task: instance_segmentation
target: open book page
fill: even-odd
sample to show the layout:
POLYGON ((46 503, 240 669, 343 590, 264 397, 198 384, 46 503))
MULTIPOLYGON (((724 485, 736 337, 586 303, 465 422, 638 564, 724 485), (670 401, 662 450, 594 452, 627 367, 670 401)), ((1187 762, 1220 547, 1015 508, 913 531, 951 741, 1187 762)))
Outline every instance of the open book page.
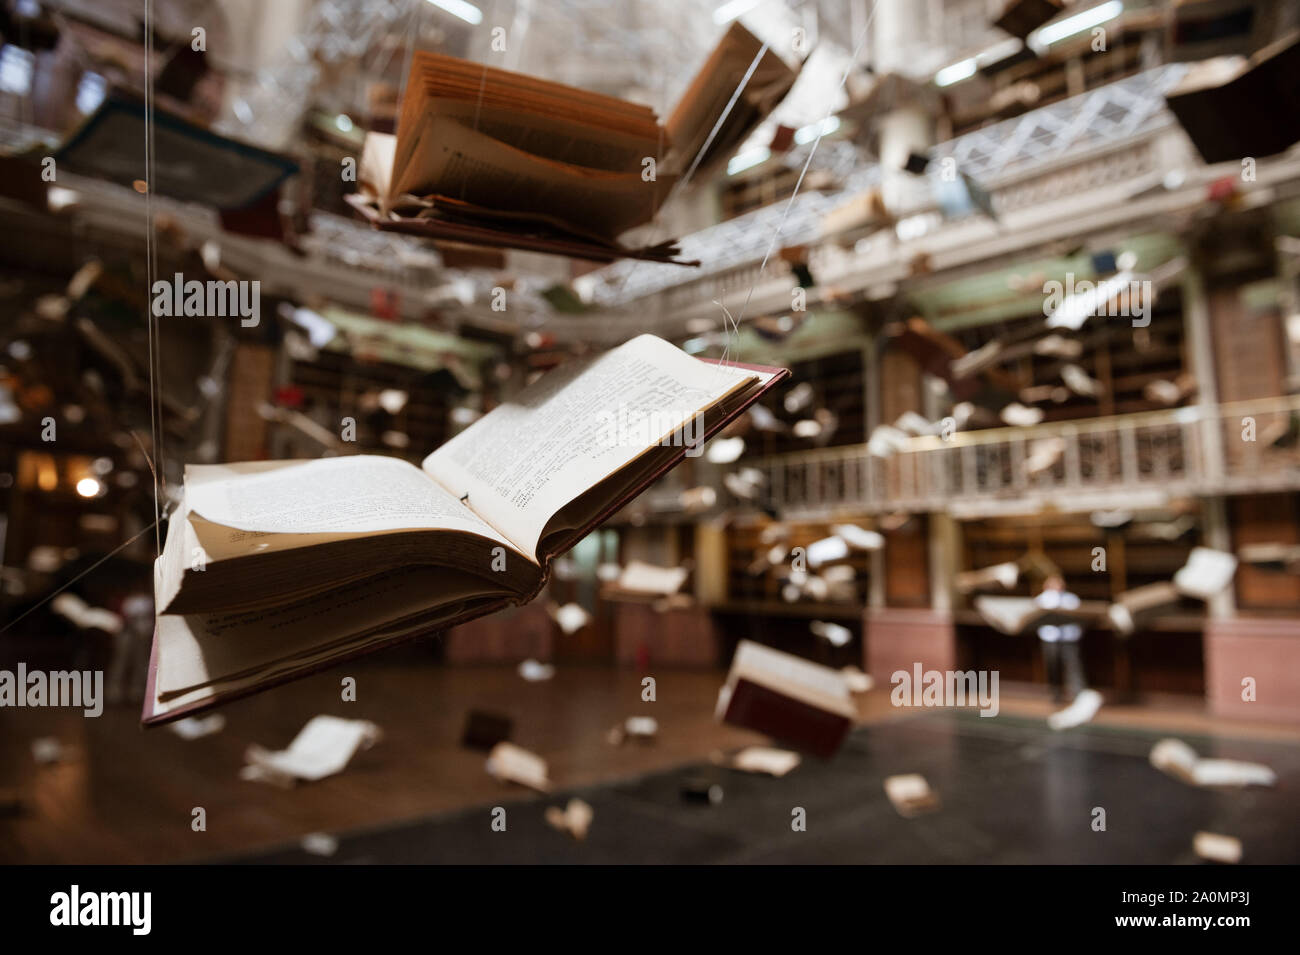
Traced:
POLYGON ((650 139, 613 130, 587 121, 580 110, 565 118, 522 112, 515 108, 482 106, 478 102, 438 99, 429 102, 433 112, 530 154, 563 163, 620 173, 641 173, 643 158, 660 156, 660 142, 667 134, 650 139))
POLYGON ((528 554, 535 554, 546 524, 562 507, 658 445, 689 444, 703 436, 693 425, 700 413, 756 380, 754 372, 700 362, 653 335, 642 335, 596 357, 563 365, 497 408, 424 459, 423 468, 456 496, 468 494, 471 507, 528 554))
POLYGON ((651 218, 672 185, 671 177, 662 176, 647 183, 638 172, 612 172, 559 162, 525 152, 445 115, 431 114, 423 118, 412 138, 410 157, 396 169, 390 191, 397 194, 439 194, 485 207, 554 215, 584 223, 590 230, 610 238, 651 218))
POLYGON ((158 621, 159 637, 155 692, 161 703, 178 705, 208 696, 222 684, 265 678, 270 672, 304 665, 310 660, 340 655, 363 643, 404 630, 406 622, 425 628, 459 610, 466 600, 488 596, 483 578, 442 568, 409 567, 383 577, 341 586, 315 597, 264 610, 245 612, 160 616, 158 621))
POLYGON ((190 467, 186 474, 186 502, 190 510, 207 521, 244 531, 289 534, 362 535, 400 530, 441 529, 473 533, 511 547, 509 541, 422 471, 401 460, 371 454, 294 462, 275 462, 280 466, 268 468, 260 464, 190 467))
POLYGON ((711 136, 707 153, 701 157, 701 165, 706 168, 718 157, 731 151, 780 101, 792 87, 798 74, 770 48, 766 50, 745 85, 740 100, 728 109, 731 98, 764 45, 738 21, 734 21, 682 96, 666 124, 673 143, 673 154, 667 166, 673 173, 689 167, 711 136), (725 113, 725 118, 715 134, 713 130, 725 113))

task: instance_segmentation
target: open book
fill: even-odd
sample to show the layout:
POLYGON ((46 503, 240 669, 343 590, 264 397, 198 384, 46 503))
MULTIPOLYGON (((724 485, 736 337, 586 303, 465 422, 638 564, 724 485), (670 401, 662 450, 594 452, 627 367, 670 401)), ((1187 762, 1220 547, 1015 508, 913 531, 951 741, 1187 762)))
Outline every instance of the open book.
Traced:
POLYGON ((771 51, 765 52, 736 103, 731 99, 763 45, 736 22, 730 27, 683 97, 665 128, 650 107, 466 60, 423 51, 414 54, 394 135, 372 132, 366 136, 359 176, 361 191, 347 200, 378 228, 452 242, 546 252, 599 261, 628 257, 681 263, 675 241, 632 250, 620 244, 619 235, 651 221, 681 176, 699 155, 702 169, 729 155, 787 93, 798 74, 771 51))
POLYGON ((376 206, 378 223, 404 221, 433 237, 473 242, 478 233, 498 232, 497 245, 533 248, 528 240, 590 246, 592 256, 608 257, 622 252, 617 235, 651 220, 676 181, 655 168, 666 152, 667 136, 649 107, 457 58, 421 51, 413 59, 395 135, 370 132, 366 135, 359 179, 376 206))
POLYGON ((546 582, 550 560, 570 547, 744 410, 790 372, 696 359, 654 336, 642 335, 610 351, 556 369, 428 455, 420 468, 398 459, 370 455, 188 467, 183 500, 173 515, 155 573, 158 619, 143 717, 145 724, 174 719, 307 674, 348 658, 534 598, 546 582))

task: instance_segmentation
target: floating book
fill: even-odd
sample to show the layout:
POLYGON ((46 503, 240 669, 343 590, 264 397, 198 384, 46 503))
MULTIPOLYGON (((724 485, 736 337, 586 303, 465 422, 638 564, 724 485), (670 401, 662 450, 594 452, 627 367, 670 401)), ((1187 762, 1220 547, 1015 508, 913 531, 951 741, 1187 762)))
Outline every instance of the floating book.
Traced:
MULTIPOLYGON (((618 234, 651 221, 676 180, 659 169, 668 139, 651 108, 461 59, 420 50, 413 58, 395 135, 370 132, 366 138, 359 177, 370 202, 360 207, 378 226, 461 242, 548 251, 598 259, 638 254, 617 244, 618 234)), ((671 258, 667 245, 640 252, 647 258, 671 258)))
POLYGON ((840 671, 743 639, 737 647, 727 682, 720 691, 717 712, 721 720, 780 739, 821 757, 829 757, 839 749, 856 717, 856 709, 846 680, 840 671))
MULTIPOLYGON (((153 175, 149 186, 156 194, 226 210, 246 208, 262 200, 300 167, 293 159, 220 135, 177 114, 155 108, 152 115, 153 175)), ((146 139, 146 114, 143 102, 122 91, 113 91, 55 154, 59 169, 128 185, 147 179, 143 145, 146 139)))
POLYGON ((434 632, 536 596, 547 580, 550 563, 676 464, 691 450, 683 435, 704 442, 790 373, 784 370, 699 360, 648 334, 605 353, 564 365, 483 417, 424 460, 421 469, 399 459, 371 455, 187 467, 183 499, 171 519, 165 548, 156 565, 157 623, 143 721, 151 724, 182 717, 418 635, 434 632), (632 426, 626 431, 605 426, 612 408, 632 426))
POLYGON ((1216 163, 1248 157, 1258 158, 1283 152, 1300 139, 1300 30, 1284 36, 1248 58, 1239 56, 1217 57, 1194 64, 1179 85, 1166 95, 1166 102, 1206 163, 1216 163))
POLYGON ((669 157, 669 171, 685 174, 698 159, 698 169, 706 170, 734 153, 791 89, 799 75, 799 69, 787 65, 771 48, 767 48, 738 21, 733 21, 674 109, 666 125, 674 147, 669 157))
POLYGON ((738 23, 729 30, 679 102, 665 128, 649 107, 465 60, 421 51, 413 59, 395 134, 368 133, 359 176, 363 191, 347 198, 377 228, 451 242, 552 253, 603 262, 625 257, 697 265, 679 260, 675 241, 632 249, 619 243, 619 235, 652 220, 678 180, 701 155, 701 167, 731 153, 788 91, 798 73, 769 51, 763 56, 737 102, 730 100, 761 44, 738 23))

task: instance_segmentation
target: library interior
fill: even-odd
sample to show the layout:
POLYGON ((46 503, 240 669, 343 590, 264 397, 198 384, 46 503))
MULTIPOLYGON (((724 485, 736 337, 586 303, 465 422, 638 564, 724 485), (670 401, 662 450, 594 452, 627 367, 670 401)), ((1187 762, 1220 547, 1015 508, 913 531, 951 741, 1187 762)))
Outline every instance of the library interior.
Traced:
POLYGON ((1289 864, 1299 863, 1300 641, 1300 2, 1292 0, 239 0, 0 0, 0 863, 1289 864))

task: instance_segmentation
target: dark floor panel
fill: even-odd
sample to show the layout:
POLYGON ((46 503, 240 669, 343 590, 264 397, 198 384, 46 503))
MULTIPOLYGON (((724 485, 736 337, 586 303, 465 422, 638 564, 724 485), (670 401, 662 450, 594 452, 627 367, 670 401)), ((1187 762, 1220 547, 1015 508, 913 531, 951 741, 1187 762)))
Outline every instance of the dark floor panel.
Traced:
MULTIPOLYGON (((1192 835, 1202 829, 1238 836, 1243 841, 1245 862, 1294 863, 1300 860, 1300 748, 1284 744, 1186 738, 1202 754, 1258 760, 1272 766, 1280 778, 1276 789, 1208 791, 1187 786, 1152 769, 1146 758, 1158 734, 1091 727, 1057 735, 1034 721, 946 713, 933 713, 855 731, 833 761, 808 760, 782 780, 702 766, 687 767, 610 785, 506 802, 508 831, 492 832, 490 806, 387 829, 344 835, 332 863, 860 863, 937 864, 1092 863, 1147 864, 1193 862, 1192 835), (883 794, 884 777, 907 772, 923 773, 942 799, 941 809, 915 819, 900 818, 883 794), (548 827, 541 816, 546 805, 563 805, 574 794, 591 803, 596 814, 587 840, 580 844, 548 827), (724 786, 725 800, 715 808, 683 803, 678 795, 684 778, 711 775, 724 786), (807 832, 791 831, 792 808, 806 810, 807 832), (1106 810, 1107 831, 1095 832, 1091 827, 1095 806, 1106 810)), ((266 863, 321 861, 294 848, 239 860, 266 863)))

